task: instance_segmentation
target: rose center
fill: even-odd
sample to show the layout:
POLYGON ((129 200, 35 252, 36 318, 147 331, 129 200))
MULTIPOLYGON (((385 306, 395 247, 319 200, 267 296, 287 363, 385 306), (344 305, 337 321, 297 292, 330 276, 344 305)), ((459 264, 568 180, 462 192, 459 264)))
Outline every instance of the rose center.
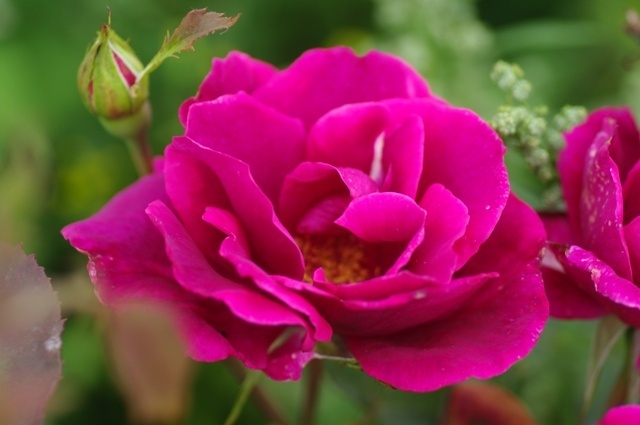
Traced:
POLYGON ((381 274, 381 267, 375 263, 367 252, 365 244, 352 234, 341 234, 337 235, 297 235, 295 239, 304 257, 305 265, 304 281, 312 283, 314 270, 322 268, 327 280, 336 284, 359 282, 381 274))

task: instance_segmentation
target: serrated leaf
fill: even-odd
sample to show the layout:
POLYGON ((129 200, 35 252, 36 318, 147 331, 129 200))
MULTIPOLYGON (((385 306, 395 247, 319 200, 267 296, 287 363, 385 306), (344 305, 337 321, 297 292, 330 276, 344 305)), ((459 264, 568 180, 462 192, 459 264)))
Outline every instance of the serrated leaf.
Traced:
POLYGON ((588 411, 598 382, 603 368, 608 357, 615 344, 628 328, 626 324, 617 319, 617 317, 611 315, 603 317, 598 324, 588 364, 586 385, 584 397, 583 415, 588 411))
POLYGON ((171 35, 166 37, 161 48, 142 72, 138 79, 142 79, 144 75, 148 74, 157 68, 164 60, 181 52, 187 50, 193 50, 193 44, 199 39, 217 31, 230 28, 237 20, 240 16, 228 17, 224 16, 224 14, 215 12, 206 12, 206 9, 196 9, 188 13, 171 35))
POLYGON ((45 407, 61 376, 61 366, 60 351, 62 343, 60 337, 63 325, 60 315, 60 304, 42 268, 38 266, 33 256, 28 256, 20 249, 0 243, 0 424, 33 425, 42 423, 45 407))

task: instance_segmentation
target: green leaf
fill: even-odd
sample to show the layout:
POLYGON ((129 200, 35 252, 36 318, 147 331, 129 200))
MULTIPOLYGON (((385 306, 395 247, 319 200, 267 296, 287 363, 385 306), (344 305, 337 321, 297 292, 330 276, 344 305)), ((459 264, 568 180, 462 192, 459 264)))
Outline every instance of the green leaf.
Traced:
POLYGON ((195 41, 216 31, 230 28, 238 19, 239 15, 232 17, 225 17, 222 13, 210 12, 206 12, 206 9, 196 9, 188 13, 171 35, 167 35, 161 48, 142 72, 138 78, 141 79, 147 74, 156 69, 164 60, 181 52, 187 50, 194 50, 193 45, 195 41))
POLYGON ((622 322, 612 315, 603 318, 599 323, 596 332, 587 370, 587 379, 584 397, 583 416, 587 412, 591 404, 595 390, 605 363, 615 344, 627 329, 627 325, 622 322))
POLYGON ((47 401, 53 392, 61 376, 60 350, 62 345, 60 337, 63 325, 60 315, 60 304, 42 268, 38 266, 33 256, 28 256, 19 248, 0 244, 0 424, 34 424, 42 422, 47 401))

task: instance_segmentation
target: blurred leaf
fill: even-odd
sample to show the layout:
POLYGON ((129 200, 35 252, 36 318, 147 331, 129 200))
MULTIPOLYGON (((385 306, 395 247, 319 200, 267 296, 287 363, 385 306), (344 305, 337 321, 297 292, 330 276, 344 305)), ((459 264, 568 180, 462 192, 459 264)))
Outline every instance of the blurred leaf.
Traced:
POLYGON ((61 376, 60 350, 62 345, 60 337, 63 325, 60 315, 60 304, 42 268, 38 266, 33 256, 28 256, 20 249, 0 243, 0 423, 4 424, 29 425, 42 423, 46 404, 61 376))
POLYGON ((445 425, 471 425, 481 423, 485 425, 538 425, 525 405, 516 397, 504 389, 494 384, 477 382, 467 382, 454 387, 451 393, 444 422, 445 425))
POLYGON ((188 13, 171 35, 166 37, 161 48, 151 61, 138 77, 138 81, 142 79, 145 75, 155 70, 164 60, 181 52, 187 50, 193 50, 193 44, 199 39, 219 30, 230 28, 237 20, 239 16, 231 17, 225 17, 222 13, 210 12, 206 12, 206 9, 196 9, 188 13))
POLYGON ((189 393, 192 377, 191 362, 186 356, 182 342, 167 312, 157 307, 138 305, 130 305, 114 313, 109 327, 111 352, 118 382, 127 401, 132 418, 136 423, 169 424, 178 423, 183 419, 189 404, 189 393))
POLYGON ((627 325, 622 322, 612 315, 609 315, 600 320, 597 328, 587 371, 587 377, 584 399, 583 413, 585 413, 589 408, 604 365, 614 345, 627 329, 627 325))

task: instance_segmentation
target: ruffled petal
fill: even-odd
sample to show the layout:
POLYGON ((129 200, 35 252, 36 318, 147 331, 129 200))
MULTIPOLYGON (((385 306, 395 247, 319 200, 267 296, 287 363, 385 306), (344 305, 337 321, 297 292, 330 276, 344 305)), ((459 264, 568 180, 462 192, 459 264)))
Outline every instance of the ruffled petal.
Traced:
POLYGON ((505 148, 499 137, 481 118, 471 111, 452 107, 434 99, 386 100, 392 115, 391 122, 399 125, 412 115, 420 115, 424 126, 424 159, 422 177, 417 191, 419 200, 432 184, 441 184, 467 207, 469 215, 469 223, 463 236, 456 241, 454 248, 462 264, 475 253, 492 232, 500 216, 509 196, 509 184, 504 159, 505 148))
POLYGON ((378 188, 368 175, 359 170, 348 168, 338 168, 328 164, 320 163, 303 162, 286 177, 280 197, 278 215, 282 222, 287 228, 296 233, 309 234, 330 232, 335 226, 334 222, 339 217, 350 202, 354 199, 367 194, 377 192, 378 188))
POLYGON ((348 104, 375 101, 394 98, 412 98, 429 96, 429 89, 421 76, 407 64, 392 56, 380 52, 372 51, 362 57, 356 56, 353 51, 345 47, 335 47, 327 49, 317 49, 309 50, 287 68, 255 92, 254 96, 263 102, 281 111, 287 115, 300 118, 308 128, 322 116, 332 109, 348 104))
POLYGON ((425 136, 423 123, 418 115, 410 115, 396 128, 392 131, 384 139, 382 159, 382 170, 384 174, 384 181, 381 187, 381 191, 390 191, 404 194, 416 199, 419 181, 423 171, 424 149, 425 136))
POLYGON ((299 121, 281 114, 259 103, 244 93, 231 96, 223 96, 214 101, 196 104, 190 108, 188 124, 184 135, 206 148, 226 154, 247 164, 254 180, 266 195, 275 203, 285 176, 301 162, 305 147, 305 131, 299 121))
POLYGON ((396 275, 385 276, 349 285, 339 285, 334 292, 327 285, 318 285, 315 289, 301 288, 321 313, 332 325, 335 332, 343 336, 356 337, 381 337, 445 318, 460 307, 490 281, 495 279, 497 275, 481 275, 465 278, 457 279, 447 284, 442 284, 431 279, 405 272, 396 275))
POLYGON ((464 233, 469 221, 468 211, 465 205, 443 186, 439 184, 433 184, 427 191, 420 202, 420 206, 427 211, 425 223, 425 240, 416 250, 409 264, 408 269, 417 274, 431 276, 439 280, 446 281, 450 280, 454 272, 460 267, 458 254, 454 251, 454 244, 464 233))
POLYGON ((624 405, 626 406, 621 406, 610 409, 603 418, 597 425, 628 425, 640 423, 640 406, 636 405, 624 405))
POLYGON ((627 279, 631 279, 631 272, 628 253, 624 239, 622 226, 623 216, 622 190, 617 167, 608 153, 613 135, 615 123, 607 119, 603 124, 603 131, 599 133, 588 150, 583 177, 582 194, 579 207, 580 228, 582 236, 581 246, 597 255, 601 259, 611 266, 620 276, 627 279))
POLYGON ((640 327, 640 289, 631 282, 617 275, 613 269, 592 253, 577 246, 571 246, 565 249, 552 246, 556 257, 563 267, 566 273, 575 284, 583 291, 599 300, 601 304, 625 322, 634 327, 640 327))
POLYGON ((624 216, 624 224, 628 223, 640 216, 640 163, 639 161, 633 169, 628 173, 627 178, 623 183, 624 216))
POLYGON ((584 175, 589 150, 596 137, 611 141, 610 154, 617 167, 619 174, 619 181, 624 182, 633 165, 640 159, 640 149, 637 129, 630 114, 629 110, 621 108, 603 108, 592 113, 585 122, 565 134, 566 146, 564 150, 560 152, 558 159, 558 169, 561 179, 563 193, 567 206, 567 211, 576 235, 580 235, 580 205, 583 193, 584 175), (603 130, 605 134, 599 135, 603 130))
POLYGON ((199 88, 196 96, 188 99, 181 105, 179 112, 181 123, 186 127, 189 108, 192 104, 215 99, 226 94, 234 94, 241 91, 251 94, 255 90, 263 85, 277 73, 277 69, 271 65, 250 57, 246 54, 234 51, 229 53, 225 59, 213 58, 211 72, 207 75, 199 88))
POLYGON ((493 285, 497 290, 497 294, 489 302, 461 307, 456 314, 449 316, 444 320, 427 323, 405 331, 384 336, 361 337, 356 335, 345 338, 347 345, 366 373, 387 384, 404 391, 432 391, 464 380, 471 377, 486 379, 500 374, 531 351, 544 327, 548 314, 548 308, 538 267, 535 260, 517 275, 493 285))
POLYGON ((310 130, 307 145, 306 160, 312 162, 321 162, 330 164, 337 167, 345 167, 357 169, 370 176, 374 157, 374 145, 386 127, 388 116, 388 110, 384 105, 377 103, 362 103, 360 104, 346 105, 335 109, 320 118, 310 130))
MULTIPOLYGON (((276 216, 271 203, 253 180, 248 165, 234 158, 200 145, 186 137, 176 137, 166 151, 166 174, 171 173, 176 181, 175 189, 178 193, 180 187, 189 187, 180 185, 180 176, 176 171, 187 169, 202 173, 197 180, 203 186, 209 177, 215 176, 212 182, 218 181, 228 200, 228 205, 216 205, 216 199, 199 199, 200 217, 204 214, 207 206, 219 207, 233 212, 243 226, 251 251, 253 260, 270 273, 287 275, 296 278, 302 278, 304 271, 302 256, 297 246, 289 234, 283 227, 276 216), (177 169, 171 169, 172 164, 178 164, 177 169)), ((203 221, 205 226, 216 229, 203 221)), ((175 205, 177 210, 181 210, 180 205, 175 205)))
POLYGON ((204 318, 197 314, 200 302, 196 297, 180 288, 173 278, 170 263, 165 251, 162 237, 144 211, 148 204, 158 199, 168 203, 162 174, 154 174, 143 178, 116 196, 92 217, 65 227, 62 232, 74 247, 90 255, 88 268, 98 296, 103 303, 114 308, 123 303, 144 302, 154 302, 168 308, 178 323, 190 356, 200 361, 219 361, 237 353, 224 337, 204 318))

